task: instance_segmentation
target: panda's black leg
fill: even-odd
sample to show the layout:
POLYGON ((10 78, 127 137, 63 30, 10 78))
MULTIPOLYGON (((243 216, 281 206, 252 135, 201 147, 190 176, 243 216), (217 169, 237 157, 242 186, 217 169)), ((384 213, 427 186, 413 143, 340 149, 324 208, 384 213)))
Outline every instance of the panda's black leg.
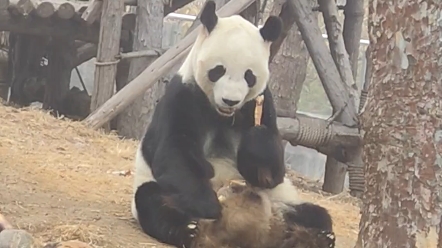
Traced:
POLYGON ((169 196, 162 191, 160 185, 155 182, 148 182, 140 186, 135 193, 135 202, 140 225, 145 233, 161 242, 178 247, 190 247, 192 240, 196 235, 198 231, 198 226, 197 221, 187 214, 175 207, 168 201, 170 200, 169 196))
POLYGON ((332 231, 332 219, 330 215, 326 209, 318 205, 310 203, 301 203, 303 204, 290 205, 290 210, 284 213, 284 218, 287 223, 292 224, 298 225, 307 228, 312 228, 317 229, 323 231, 332 231))

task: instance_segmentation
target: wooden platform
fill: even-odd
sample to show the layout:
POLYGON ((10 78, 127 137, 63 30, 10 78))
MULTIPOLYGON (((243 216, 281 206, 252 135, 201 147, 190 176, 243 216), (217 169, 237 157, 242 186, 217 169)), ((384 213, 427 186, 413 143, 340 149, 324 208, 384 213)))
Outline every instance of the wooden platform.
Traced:
MULTIPOLYGON (((86 19, 84 15, 92 1, 66 0, 0 0, 0 31, 9 31, 23 34, 60 37, 61 36, 65 37, 67 36, 73 39, 88 42, 97 43, 99 34, 99 20, 97 19, 91 22, 90 19, 86 19)), ((135 18, 134 14, 127 13, 123 18, 123 30, 133 30, 135 23, 135 18)), ((128 32, 122 31, 122 40, 128 39, 128 32)))

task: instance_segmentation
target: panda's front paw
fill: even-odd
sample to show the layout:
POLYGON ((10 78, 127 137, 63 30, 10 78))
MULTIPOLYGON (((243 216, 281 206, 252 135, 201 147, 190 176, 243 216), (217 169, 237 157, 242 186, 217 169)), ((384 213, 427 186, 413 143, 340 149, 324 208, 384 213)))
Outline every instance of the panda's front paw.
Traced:
POLYGON ((198 222, 194 220, 191 220, 186 227, 186 235, 184 243, 183 248, 190 248, 195 237, 197 236, 198 232, 198 222))
POLYGON ((238 152, 238 169, 241 174, 252 186, 264 188, 272 188, 283 182, 285 172, 285 168, 283 158, 283 146, 278 134, 274 131, 264 126, 257 126, 251 128, 243 134, 238 152))
POLYGON ((335 246, 336 238, 334 232, 330 231, 320 231, 318 234, 319 241, 320 240, 324 242, 321 242, 321 246, 319 247, 330 248, 334 248, 335 246))

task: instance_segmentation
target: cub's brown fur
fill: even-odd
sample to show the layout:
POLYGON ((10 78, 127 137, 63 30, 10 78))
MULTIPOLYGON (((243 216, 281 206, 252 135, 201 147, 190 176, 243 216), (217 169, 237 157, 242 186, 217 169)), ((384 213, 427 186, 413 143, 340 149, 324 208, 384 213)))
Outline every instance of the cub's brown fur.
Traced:
POLYGON ((217 194, 224 198, 221 202, 223 206, 222 217, 217 220, 200 220, 198 227, 199 232, 192 245, 192 248, 327 248, 334 247, 334 240, 333 233, 325 233, 317 230, 291 225, 285 222, 280 214, 272 212, 272 204, 266 195, 255 191, 247 186, 237 185, 231 185, 229 188, 225 187, 219 190, 217 194))

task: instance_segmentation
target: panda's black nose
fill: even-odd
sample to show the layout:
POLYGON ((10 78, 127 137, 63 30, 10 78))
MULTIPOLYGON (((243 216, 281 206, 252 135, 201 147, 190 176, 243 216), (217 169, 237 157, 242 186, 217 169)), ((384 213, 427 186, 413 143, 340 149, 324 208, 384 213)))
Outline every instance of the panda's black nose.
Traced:
POLYGON ((223 98, 222 97, 223 102, 227 104, 228 106, 232 106, 236 105, 241 101, 236 101, 230 100, 223 98))

